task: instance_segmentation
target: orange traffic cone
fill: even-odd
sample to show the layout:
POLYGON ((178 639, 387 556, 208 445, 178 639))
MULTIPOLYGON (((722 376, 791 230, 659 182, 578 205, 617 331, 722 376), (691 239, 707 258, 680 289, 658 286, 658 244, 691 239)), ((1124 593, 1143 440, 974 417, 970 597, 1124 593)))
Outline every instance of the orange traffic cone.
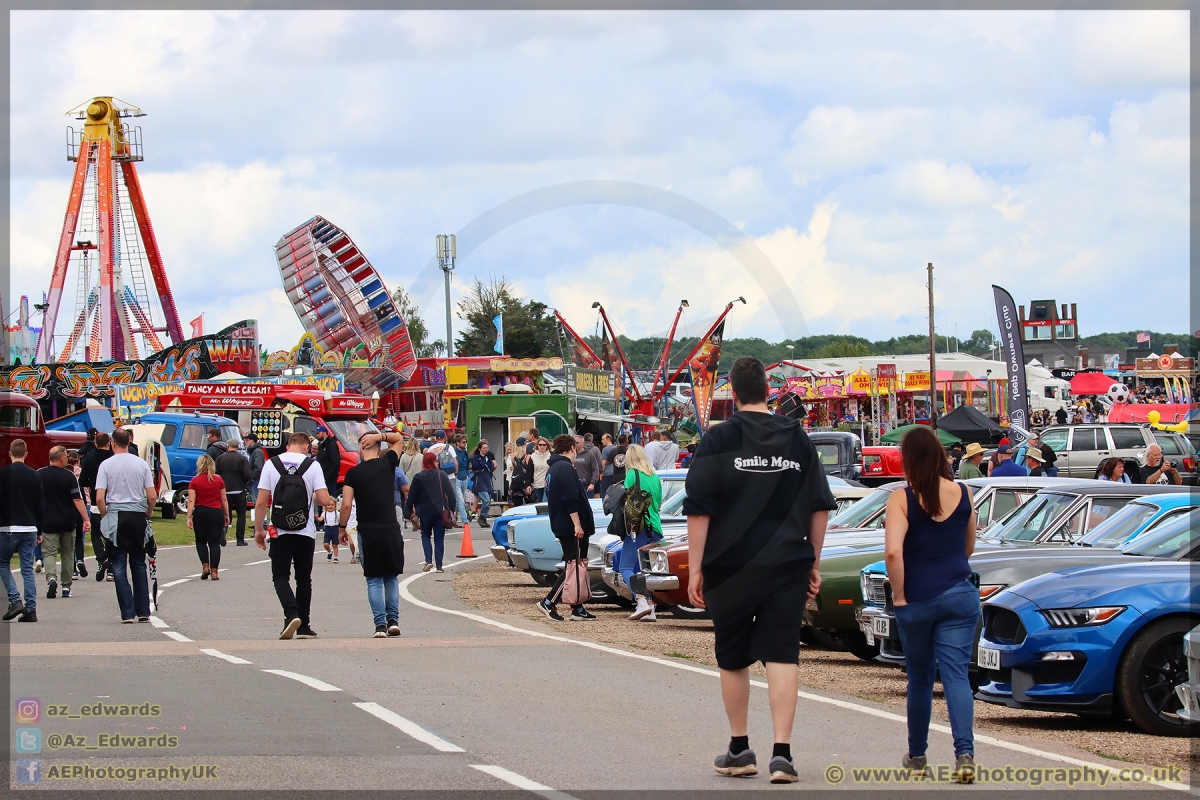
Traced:
POLYGON ((473 550, 473 546, 471 538, 469 522, 464 522, 462 541, 462 548, 457 558, 475 558, 476 556, 473 550))

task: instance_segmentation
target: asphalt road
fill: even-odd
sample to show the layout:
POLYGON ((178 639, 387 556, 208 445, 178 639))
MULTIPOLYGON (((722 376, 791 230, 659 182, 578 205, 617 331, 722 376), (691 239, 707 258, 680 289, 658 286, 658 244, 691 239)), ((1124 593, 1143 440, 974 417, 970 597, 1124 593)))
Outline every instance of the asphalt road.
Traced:
MULTIPOLYGON (((9 730, 12 788, 117 788, 119 781, 77 775, 83 767, 154 767, 156 778, 136 781, 138 788, 184 787, 169 767, 216 766, 189 787, 220 789, 300 789, 479 790, 524 789, 552 797, 606 790, 788 790, 766 780, 716 777, 710 763, 728 740, 714 672, 708 668, 587 642, 584 622, 578 639, 527 620, 477 612, 454 596, 453 571, 485 562, 487 541, 475 541, 481 559, 453 563, 445 574, 413 572, 422 559, 419 540, 406 543, 409 572, 402 577, 401 639, 375 640, 361 568, 315 556, 312 624, 319 639, 278 641, 282 615, 273 592, 266 554, 256 547, 225 547, 220 582, 199 581, 196 553, 189 546, 159 550, 160 609, 151 624, 119 625, 113 584, 80 579, 70 600, 38 598, 39 623, 0 626, 0 643, 7 640, 10 687, 9 730), (160 706, 155 716, 83 716, 96 703, 160 706), (19 698, 38 698, 38 718, 23 721, 15 715, 19 698), (32 735, 15 729, 39 730, 40 753, 32 753, 32 735), (116 747, 100 747, 100 735, 115 738, 116 747), (68 764, 71 780, 53 778, 68 764)), ((803 688, 792 742, 803 789, 827 789, 842 767, 841 788, 896 788, 894 784, 855 782, 852 767, 896 767, 907 743, 903 719, 883 706, 803 688)), ((1093 754, 1038 742, 977 740, 977 762, 984 766, 1081 770, 1101 760, 1093 754)), ((751 739, 764 770, 770 754, 770 726, 765 687, 752 692, 751 739)), ((953 762, 949 731, 933 731, 930 752, 933 764, 953 762)), ((457 535, 447 540, 448 555, 459 552, 457 535)), ((1148 791, 1176 797, 1172 788, 1144 787, 1148 791)), ((1112 762, 1100 766, 1116 770, 1134 765, 1112 762)))

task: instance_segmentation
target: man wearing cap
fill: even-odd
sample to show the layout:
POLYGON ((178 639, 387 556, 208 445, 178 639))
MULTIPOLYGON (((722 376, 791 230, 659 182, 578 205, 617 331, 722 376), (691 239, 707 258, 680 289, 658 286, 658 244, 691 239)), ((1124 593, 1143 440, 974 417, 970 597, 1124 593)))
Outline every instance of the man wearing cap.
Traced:
POLYGON ((1046 477, 1046 472, 1044 466, 1044 459, 1036 446, 1032 446, 1026 454, 1026 465, 1030 477, 1046 477))
POLYGON ((316 459, 321 468, 327 488, 331 496, 340 496, 340 490, 337 484, 341 465, 341 454, 337 441, 326 426, 318 425, 315 429, 314 433, 319 444, 316 455, 316 459))
POLYGON ((251 504, 257 500, 258 483, 265 463, 265 453, 263 447, 259 444, 257 434, 249 433, 242 437, 246 455, 249 462, 250 470, 250 479, 247 486, 247 496, 251 504))
POLYGON ((983 457, 983 449, 977 442, 968 444, 961 460, 958 472, 958 478, 961 480, 966 480, 974 478, 982 478, 983 474, 980 468, 983 457))
POLYGON ((952 460, 951 467, 953 473, 957 474, 963 458, 964 452, 962 442, 956 442, 951 445, 950 454, 952 460))
POLYGON ((1040 441, 1040 432, 1036 431, 1031 431, 1028 441, 1028 447, 1032 450, 1037 450, 1040 454, 1042 458, 1042 466, 1045 476, 1052 477, 1056 477, 1058 473, 1058 469, 1056 465, 1057 455, 1051 446, 1040 441))
POLYGON ((1007 444, 1001 444, 996 452, 997 465, 991 471, 991 477, 1021 477, 1028 476, 1029 470, 1014 461, 1011 446, 1007 444))

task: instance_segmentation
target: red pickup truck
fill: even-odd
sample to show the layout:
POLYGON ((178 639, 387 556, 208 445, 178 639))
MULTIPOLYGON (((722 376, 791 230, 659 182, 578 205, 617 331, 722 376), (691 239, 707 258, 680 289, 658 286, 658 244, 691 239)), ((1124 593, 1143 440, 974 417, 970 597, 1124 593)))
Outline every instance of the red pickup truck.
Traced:
POLYGON ((48 466, 48 452, 53 447, 58 445, 77 450, 86 440, 86 433, 70 431, 49 431, 45 429, 40 408, 35 401, 24 395, 11 392, 0 392, 0 467, 11 463, 9 456, 9 446, 14 439, 23 439, 29 447, 25 463, 35 469, 48 466))
POLYGON ((867 486, 878 486, 905 478, 899 446, 869 446, 862 449, 862 475, 859 481, 867 486))

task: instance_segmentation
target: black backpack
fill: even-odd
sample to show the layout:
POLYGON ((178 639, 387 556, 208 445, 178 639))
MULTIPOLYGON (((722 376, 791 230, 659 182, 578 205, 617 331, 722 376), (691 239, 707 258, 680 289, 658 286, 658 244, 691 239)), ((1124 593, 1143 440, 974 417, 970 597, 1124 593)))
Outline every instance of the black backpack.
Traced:
POLYGON ((278 530, 288 532, 302 531, 307 525, 311 510, 311 502, 303 476, 314 462, 313 458, 307 457, 297 466, 294 472, 289 472, 277 455, 270 460, 279 477, 272 493, 271 522, 278 530))

